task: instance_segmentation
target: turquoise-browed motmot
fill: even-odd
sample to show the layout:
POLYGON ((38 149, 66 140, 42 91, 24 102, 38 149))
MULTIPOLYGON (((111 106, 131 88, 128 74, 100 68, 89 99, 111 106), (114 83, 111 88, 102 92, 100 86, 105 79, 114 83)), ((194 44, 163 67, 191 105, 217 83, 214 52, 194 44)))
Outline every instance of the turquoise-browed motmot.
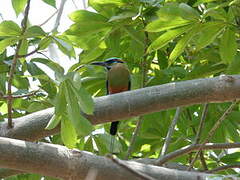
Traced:
MULTIPOLYGON (((121 92, 130 90, 131 83, 130 78, 130 73, 127 66, 124 61, 123 61, 119 58, 117 58, 113 57, 115 58, 110 58, 103 62, 95 62, 90 64, 94 65, 98 65, 103 66, 107 69, 107 77, 106 84, 107 94, 112 94, 119 93, 121 92)), ((111 123, 110 132, 111 135, 116 135, 119 122, 120 121, 116 121, 111 123)))

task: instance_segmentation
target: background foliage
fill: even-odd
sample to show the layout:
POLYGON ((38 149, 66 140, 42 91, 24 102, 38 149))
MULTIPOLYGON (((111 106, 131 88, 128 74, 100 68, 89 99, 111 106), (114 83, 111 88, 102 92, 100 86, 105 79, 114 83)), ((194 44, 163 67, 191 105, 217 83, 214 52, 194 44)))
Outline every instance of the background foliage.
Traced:
MULTIPOLYGON (((52 143, 63 144, 71 148, 90 151, 100 155, 104 155, 109 152, 110 136, 108 132, 109 124, 98 125, 93 127, 87 119, 80 115, 80 110, 88 114, 93 114, 93 101, 91 97, 106 95, 105 82, 106 71, 102 68, 89 65, 92 61, 102 61, 111 57, 120 57, 126 61, 132 74, 132 89, 191 79, 212 77, 222 74, 238 74, 240 70, 240 0, 114 0, 88 0, 91 11, 83 10, 68 13, 73 23, 66 32, 46 32, 39 26, 31 26, 30 21, 26 32, 22 33, 21 26, 13 21, 1 21, 0 28, 0 91, 3 96, 7 93, 6 85, 9 69, 13 58, 13 54, 17 41, 22 40, 19 54, 24 55, 37 48, 39 53, 32 56, 19 58, 13 82, 14 90, 14 95, 18 95, 30 93, 32 89, 38 87, 39 91, 31 97, 15 99, 13 105, 13 117, 19 117, 46 108, 55 106, 55 114, 46 128, 51 129, 61 122, 61 133, 42 140, 52 143), (52 43, 56 44, 59 49, 70 58, 74 58, 79 61, 67 70, 43 54, 52 43), (44 69, 40 68, 41 63, 53 71, 55 76, 51 77, 44 69), (81 53, 76 53, 78 48, 82 49, 81 53)), ((175 110, 167 110, 143 116, 140 131, 133 148, 131 158, 157 158, 160 152, 170 124, 175 114, 175 110)), ((202 105, 195 105, 183 109, 172 138, 168 153, 193 143, 195 137, 203 107, 202 105)), ((238 105, 218 130, 210 142, 238 142, 240 129, 239 112, 238 105)), ((138 118, 133 118, 121 122, 115 148, 118 157, 125 157, 138 118)), ((214 168, 221 165, 239 162, 239 150, 232 152, 216 150, 203 152, 208 168, 214 168)), ((228 103, 221 104, 210 104, 201 140, 205 139, 211 128, 227 107, 228 103)), ((12 4, 17 16, 24 11, 27 0, 12 0, 12 4)), ((7 117, 7 104, 3 98, 0 102, 0 119, 2 120, 7 117)), ((188 165, 191 155, 185 155, 173 161, 188 165)), ((39 175, 22 175, 8 179, 39 179, 39 175)), ((55 0, 43 0, 51 6, 56 7, 55 0)), ((238 172, 227 170, 220 173, 227 174, 233 174, 238 172)), ((202 168, 200 161, 196 161, 195 168, 202 168)))

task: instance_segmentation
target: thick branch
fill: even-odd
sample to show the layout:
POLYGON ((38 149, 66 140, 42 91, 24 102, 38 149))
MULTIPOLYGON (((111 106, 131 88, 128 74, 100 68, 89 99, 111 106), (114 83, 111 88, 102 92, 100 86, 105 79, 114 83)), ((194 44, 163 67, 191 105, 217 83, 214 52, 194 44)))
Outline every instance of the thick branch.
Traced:
MULTIPOLYGON (((187 106, 197 104, 216 102, 226 102, 235 100, 240 98, 240 75, 230 76, 223 75, 217 77, 204 79, 200 79, 178 82, 144 88, 125 92, 112 95, 99 97, 94 99, 95 103, 95 110, 94 115, 84 115, 94 124, 100 124, 119 120, 150 113, 177 107, 180 106, 187 106)), ((26 140, 34 141, 59 132, 59 127, 50 131, 44 129, 55 111, 52 107, 48 109, 44 110, 27 115, 20 118, 14 119, 15 128, 8 129, 5 122, 0 123, 0 136, 9 137, 26 140)))
MULTIPOLYGON (((18 140, 0 137, 0 168, 8 168, 33 173, 37 173, 42 175, 65 179, 80 180, 85 178, 89 171, 93 170, 97 170, 97 180, 110 180, 114 177, 115 180, 129 179, 133 180, 138 179, 135 175, 114 163, 107 158, 95 155, 87 152, 75 150, 70 150, 63 146, 44 143, 39 143, 39 144, 18 140)), ((156 179, 167 180, 187 179, 189 180, 204 179, 210 174, 173 170, 162 167, 158 167, 139 163, 131 161, 120 161, 123 163, 141 173, 146 174, 156 179)))

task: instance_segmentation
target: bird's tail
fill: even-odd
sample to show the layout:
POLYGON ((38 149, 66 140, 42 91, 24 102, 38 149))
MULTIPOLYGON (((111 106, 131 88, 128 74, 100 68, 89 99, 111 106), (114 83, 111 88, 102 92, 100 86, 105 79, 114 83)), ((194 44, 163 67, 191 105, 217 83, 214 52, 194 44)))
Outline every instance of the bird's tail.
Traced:
POLYGON ((118 127, 119 121, 115 121, 117 122, 112 122, 110 128, 110 134, 114 136, 115 135, 116 135, 118 127))
POLYGON ((111 153, 114 154, 114 150, 115 136, 117 133, 117 132, 119 121, 115 121, 117 122, 112 122, 110 128, 111 139, 110 150, 111 153))

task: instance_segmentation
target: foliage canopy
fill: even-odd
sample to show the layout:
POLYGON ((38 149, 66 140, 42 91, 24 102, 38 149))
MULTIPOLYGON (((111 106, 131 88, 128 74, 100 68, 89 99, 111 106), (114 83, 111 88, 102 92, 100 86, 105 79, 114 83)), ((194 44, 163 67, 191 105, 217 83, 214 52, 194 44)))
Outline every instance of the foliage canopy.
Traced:
MULTIPOLYGON (((33 96, 25 98, 18 98, 13 101, 13 117, 18 117, 50 107, 55 107, 55 114, 46 128, 51 129, 61 123, 61 134, 50 137, 49 143, 63 144, 71 148, 90 151, 103 156, 110 151, 110 135, 108 134, 109 124, 100 125, 93 127, 88 120, 81 115, 80 111, 91 115, 94 111, 92 96, 105 96, 105 70, 100 67, 94 67, 88 64, 94 61, 102 61, 111 57, 120 57, 126 61, 132 74, 132 89, 191 79, 212 77, 222 74, 238 74, 240 70, 240 0, 234 0, 88 0, 91 11, 85 10, 78 10, 70 13, 69 17, 74 23, 64 32, 46 32, 39 26, 28 26, 25 33, 16 22, 5 20, 0 23, 0 94, 7 94, 6 84, 13 57, 11 54, 20 40, 22 41, 13 82, 14 91, 13 95, 19 95, 31 93, 32 83, 37 84, 40 90, 33 96), (57 63, 42 55, 52 42, 67 56, 79 60, 73 66, 66 70, 57 63), (52 70, 55 76, 51 77, 38 64, 43 64, 52 70), (23 56, 37 48, 40 53, 33 56, 23 56), (83 49, 80 54, 75 53, 78 48, 83 49)), ((143 157, 157 158, 163 145, 170 124, 175 114, 175 110, 168 110, 143 116, 140 130, 130 157, 145 158, 143 157)), ((195 105, 183 109, 172 137, 172 141, 167 152, 171 152, 190 144, 194 141, 204 105, 195 105)), ((238 142, 240 134, 239 107, 237 106, 227 119, 216 132, 210 142, 238 142)), ((133 118, 121 122, 119 133, 115 146, 115 151, 120 158, 125 157, 138 118, 133 118)), ((226 152, 218 150, 203 152, 208 168, 214 168, 222 164, 231 164, 239 162, 239 152, 226 152)), ((209 105, 205 123, 202 133, 201 140, 203 140, 208 136, 208 132, 227 107, 228 103, 209 105)), ((27 0, 11 0, 17 16, 24 11, 27 0)), ((0 102, 0 120, 7 118, 7 102, 3 98, 0 102)), ((188 165, 190 156, 185 155, 173 161, 188 165)), ((49 5, 56 7, 55 0, 43 0, 49 5)), ((222 174, 231 174, 238 173, 233 170, 225 170, 222 174)), ((202 168, 200 161, 196 161, 194 168, 202 168)))

